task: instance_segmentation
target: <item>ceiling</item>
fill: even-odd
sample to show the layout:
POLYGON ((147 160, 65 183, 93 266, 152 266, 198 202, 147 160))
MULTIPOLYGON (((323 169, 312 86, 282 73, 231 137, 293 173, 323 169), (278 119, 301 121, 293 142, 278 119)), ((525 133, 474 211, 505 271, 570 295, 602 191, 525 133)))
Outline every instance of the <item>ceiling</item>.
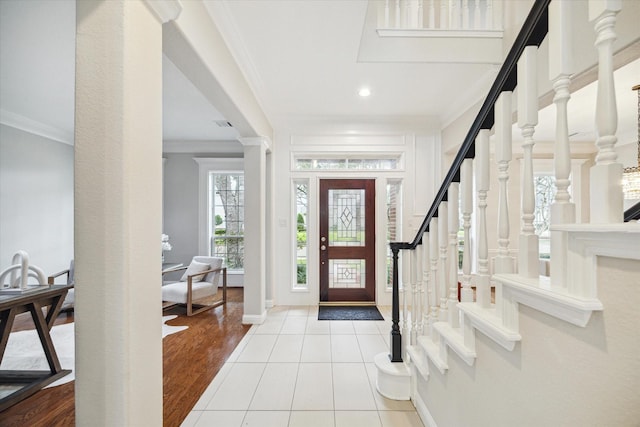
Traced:
MULTIPOLYGON (((478 101, 487 92, 499 65, 488 63, 481 64, 408 62, 401 63, 359 59, 363 35, 367 30, 367 9, 369 2, 365 0, 317 0, 313 1, 267 0, 204 1, 236 58, 265 113, 275 128, 300 120, 378 121, 405 118, 449 123, 459 110, 478 101), (367 85, 373 94, 367 98, 358 97, 358 89, 367 85)), ((33 0, 26 2, 2 0, 0 4, 0 112, 4 123, 23 122, 38 124, 56 139, 69 143, 73 141, 75 0, 33 0)), ((163 62, 163 139, 173 141, 234 141, 238 136, 235 129, 217 125, 226 119, 165 56, 163 62)), ((571 132, 585 133, 593 128, 593 111, 575 111, 579 116, 571 115, 571 132)), ((635 129, 636 116, 634 103, 619 109, 621 133, 630 125, 635 129)), ((569 106, 578 110, 585 109, 579 93, 574 93, 569 106)), ((618 104, 634 95, 621 83, 618 104)), ((640 61, 636 60, 627 73, 630 79, 640 74, 640 61)), ((535 133, 540 136, 554 133, 541 125, 535 133)))
POLYGON ((360 60, 360 53, 363 37, 371 31, 367 22, 368 1, 358 0, 326 1, 252 0, 216 1, 204 1, 253 87, 267 115, 276 127, 298 117, 395 117, 402 116, 446 118, 453 113, 447 107, 460 101, 467 105, 478 97, 478 84, 485 91, 497 73, 498 64, 431 63, 421 62, 386 62, 374 59, 360 60), (364 86, 370 87, 372 95, 367 98, 359 97, 358 90, 364 86))

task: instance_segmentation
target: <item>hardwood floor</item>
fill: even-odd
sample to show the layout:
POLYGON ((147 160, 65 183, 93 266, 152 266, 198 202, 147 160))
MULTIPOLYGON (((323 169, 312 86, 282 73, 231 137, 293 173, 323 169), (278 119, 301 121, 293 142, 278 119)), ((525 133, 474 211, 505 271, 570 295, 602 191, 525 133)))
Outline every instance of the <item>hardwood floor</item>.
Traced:
MULTIPOLYGON (((177 307, 165 310, 164 315, 177 314, 178 318, 168 321, 167 325, 187 325, 187 330, 163 338, 163 412, 164 426, 169 427, 179 426, 217 373, 233 350, 249 329, 251 325, 242 325, 243 301, 243 288, 229 288, 227 304, 188 318, 183 307, 177 307)), ((58 426, 73 426, 75 422, 74 395, 74 381, 63 385, 39 391, 34 395, 0 413, 0 427, 19 426, 47 427, 58 426)), ((29 316, 21 315, 15 322, 12 330, 34 329, 29 316)), ((63 313, 56 320, 55 324, 61 324, 73 321, 73 315, 63 313)))

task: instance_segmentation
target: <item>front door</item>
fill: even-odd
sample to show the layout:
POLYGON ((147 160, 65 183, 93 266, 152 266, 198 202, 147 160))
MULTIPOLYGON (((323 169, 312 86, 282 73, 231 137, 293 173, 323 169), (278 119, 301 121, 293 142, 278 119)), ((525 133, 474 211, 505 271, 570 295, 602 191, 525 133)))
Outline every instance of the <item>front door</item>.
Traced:
POLYGON ((353 302, 375 303, 375 179, 351 179, 347 180, 329 179, 321 179, 320 184, 320 303, 353 302))

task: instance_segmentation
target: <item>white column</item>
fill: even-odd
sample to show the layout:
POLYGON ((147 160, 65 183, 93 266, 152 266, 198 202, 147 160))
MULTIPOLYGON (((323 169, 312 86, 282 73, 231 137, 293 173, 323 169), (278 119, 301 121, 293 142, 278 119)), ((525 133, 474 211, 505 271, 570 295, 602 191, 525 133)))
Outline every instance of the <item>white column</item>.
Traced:
POLYGON ((616 16, 621 8, 621 0, 589 0, 589 20, 595 23, 596 39, 595 45, 598 50, 598 88, 596 106, 596 128, 598 153, 596 157, 596 165, 591 168, 590 175, 590 223, 612 223, 623 222, 623 197, 621 183, 623 166, 617 162, 617 155, 615 151, 617 123, 617 115, 616 100, 613 73, 613 43, 616 38, 615 29, 616 16))
POLYGON ((438 213, 439 217, 438 238, 440 248, 439 285, 440 306, 439 315, 439 321, 448 321, 447 307, 448 299, 449 276, 447 260, 448 242, 448 202, 441 202, 438 209, 438 213))
MULTIPOLYGON (((553 101, 556 106, 556 135, 554 147, 554 167, 557 192, 551 207, 551 225, 575 223, 575 206, 572 202, 568 189, 570 185, 571 160, 568 125, 567 104, 570 97, 569 87, 573 70, 573 1, 557 0, 551 3, 549 7, 549 76, 553 84, 555 95, 553 101)), ((551 281, 553 286, 566 287, 566 258, 568 251, 568 237, 566 232, 556 231, 551 231, 550 235, 551 239, 551 281)))
POLYGON ((495 105, 495 156, 498 167, 499 193, 498 202, 498 254, 494 259, 494 273, 514 273, 514 258, 509 255, 510 228, 509 219, 508 196, 509 164, 512 159, 512 92, 501 92, 495 105))
POLYGON ((483 308, 489 308, 491 304, 491 289, 488 265, 488 248, 486 220, 487 193, 490 187, 489 143, 489 130, 481 129, 475 141, 475 151, 476 155, 475 159, 476 187, 478 195, 478 221, 477 234, 478 248, 477 252, 478 262, 478 269, 476 279, 476 302, 483 308))
POLYGON ((274 237, 279 234, 276 230, 275 199, 273 196, 273 185, 275 177, 274 158, 273 153, 267 152, 266 157, 267 183, 266 181, 266 208, 267 212, 266 225, 266 240, 268 249, 266 253, 266 283, 265 304, 267 309, 271 308, 275 305, 276 291, 275 270, 274 266, 276 257, 275 244, 276 241, 274 237))
POLYGON ((458 201, 460 184, 455 182, 450 184, 448 191, 448 205, 449 249, 448 259, 449 277, 448 276, 449 284, 448 313, 448 321, 452 327, 459 327, 459 318, 457 306, 458 300, 458 265, 459 261, 458 252, 458 240, 457 236, 459 227, 459 205, 458 201))
MULTIPOLYGON (((434 323, 438 320, 438 306, 439 302, 438 277, 438 256, 439 252, 438 241, 438 218, 432 218, 429 225, 429 247, 431 265, 430 272, 430 293, 429 297, 431 306, 430 323, 430 327, 432 328, 434 323)), ((433 332, 431 329, 429 334, 433 337, 433 332)))
POLYGON ((520 276, 534 278, 539 276, 539 258, 538 237, 535 233, 533 224, 535 205, 535 200, 533 166, 533 159, 532 154, 534 143, 533 136, 538 119, 537 68, 537 46, 526 46, 518 63, 518 125, 522 131, 524 140, 522 144, 523 150, 523 169, 521 185, 522 193, 521 207, 522 221, 523 222, 519 241, 519 257, 518 267, 520 276))
POLYGON ((245 190, 244 229, 244 310, 242 322, 246 324, 262 324, 266 317, 265 295, 266 291, 266 225, 265 221, 266 213, 266 151, 270 144, 266 137, 249 137, 239 139, 244 147, 244 168, 245 190))
MULTIPOLYGON (((78 1, 76 8, 76 54, 74 194, 76 305, 76 351, 81 357, 76 358, 75 409, 76 424, 97 426, 162 425, 163 415, 162 371, 161 296, 162 148, 162 22, 157 11, 142 1, 111 0, 91 2, 78 1)), ((181 9, 175 7, 174 19, 181 9)))
POLYGON ((462 209, 463 213, 464 242, 463 255, 463 273, 461 295, 461 302, 473 302, 474 298, 471 286, 471 241, 470 230, 471 224, 470 220, 473 209, 473 159, 465 159, 461 166, 462 209))

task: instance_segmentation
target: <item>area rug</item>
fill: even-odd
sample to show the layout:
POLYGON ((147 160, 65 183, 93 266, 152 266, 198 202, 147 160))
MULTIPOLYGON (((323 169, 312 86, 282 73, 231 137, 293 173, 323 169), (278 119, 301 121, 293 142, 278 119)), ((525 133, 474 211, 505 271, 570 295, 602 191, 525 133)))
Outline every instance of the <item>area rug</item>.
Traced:
MULTIPOLYGON (((49 368, 36 330, 28 330, 10 333, 8 342, 2 362, 0 366, 0 370, 48 370, 49 368)), ((49 385, 47 387, 57 386, 74 380, 75 352, 74 322, 60 325, 53 326, 50 333, 60 362, 63 369, 70 369, 72 372, 49 385)), ((162 337, 185 330, 189 326, 171 326, 164 323, 177 317, 176 315, 162 317, 162 337)))
POLYGON ((318 313, 318 320, 385 320, 376 306, 320 306, 318 313))

